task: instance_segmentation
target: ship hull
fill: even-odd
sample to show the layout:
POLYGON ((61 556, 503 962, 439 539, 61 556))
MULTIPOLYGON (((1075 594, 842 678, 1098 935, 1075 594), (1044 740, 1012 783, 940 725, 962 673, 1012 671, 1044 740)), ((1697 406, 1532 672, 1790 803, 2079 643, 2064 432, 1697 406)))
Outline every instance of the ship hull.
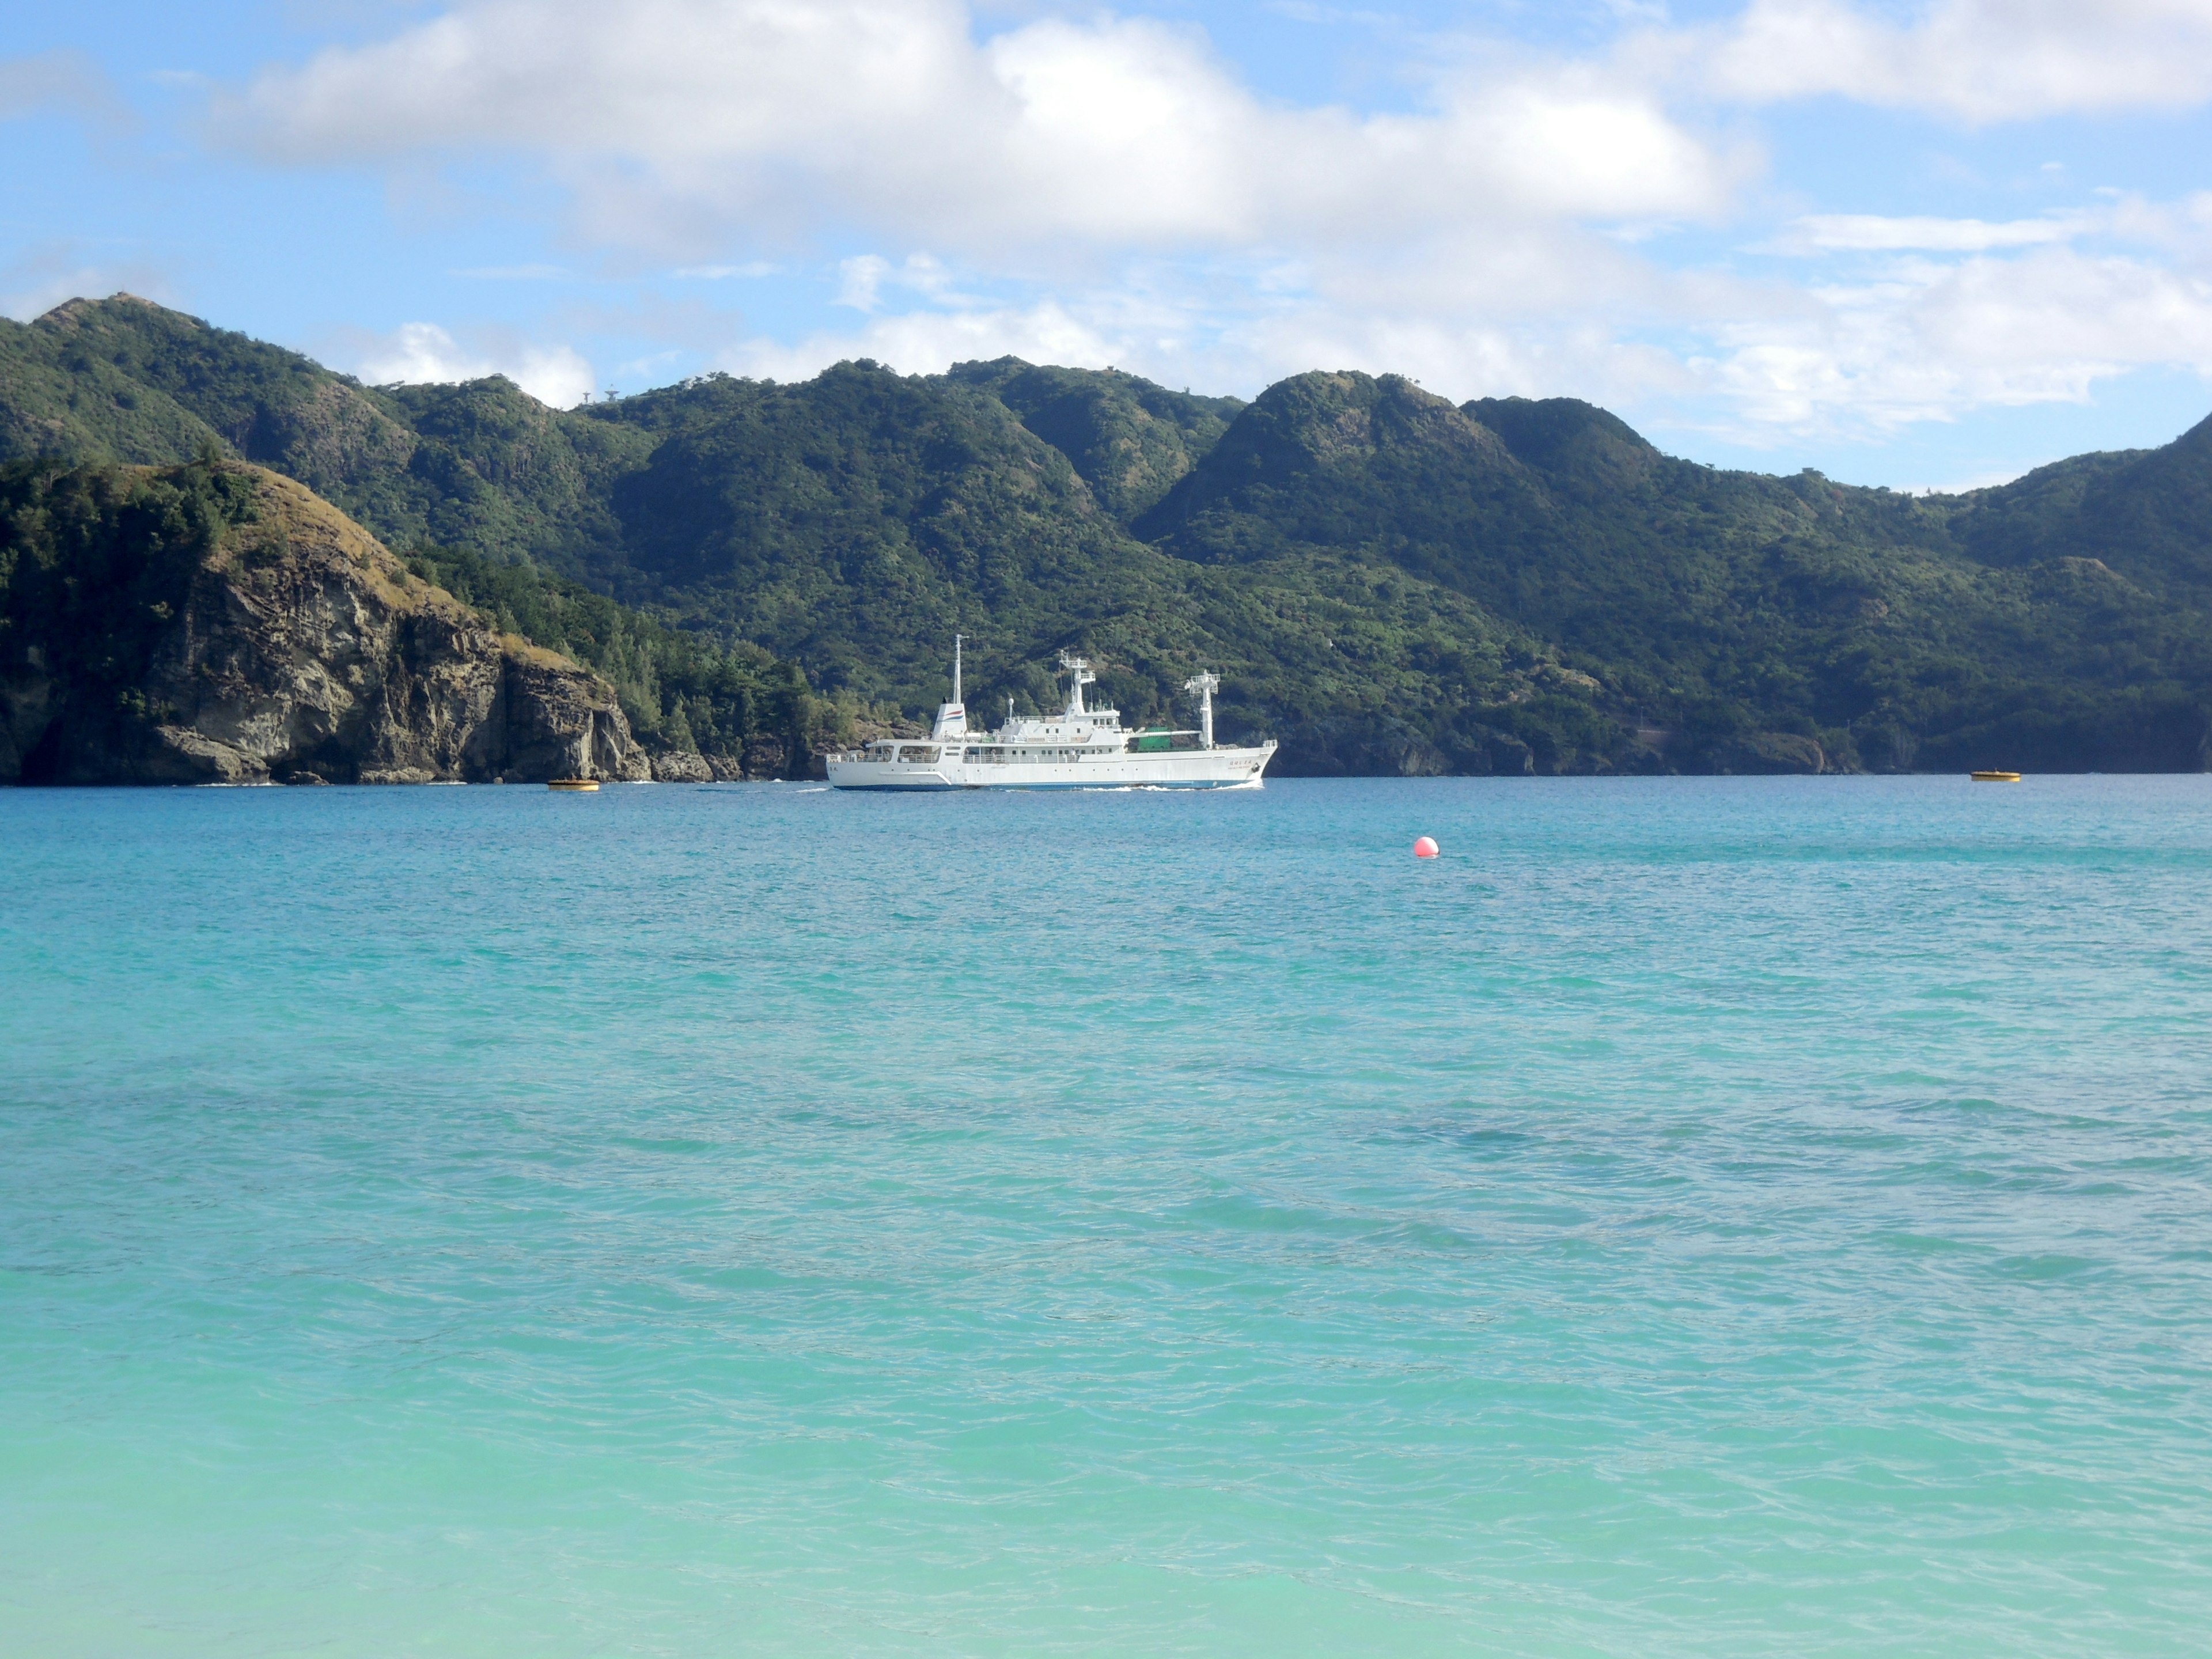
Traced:
POLYGON ((935 762, 862 760, 837 757, 827 761, 828 782, 841 789, 922 792, 972 789, 1029 790, 1110 789, 1211 789, 1259 787, 1275 746, 1171 751, 1157 755, 1125 753, 1060 763, 986 763, 943 757, 935 762))

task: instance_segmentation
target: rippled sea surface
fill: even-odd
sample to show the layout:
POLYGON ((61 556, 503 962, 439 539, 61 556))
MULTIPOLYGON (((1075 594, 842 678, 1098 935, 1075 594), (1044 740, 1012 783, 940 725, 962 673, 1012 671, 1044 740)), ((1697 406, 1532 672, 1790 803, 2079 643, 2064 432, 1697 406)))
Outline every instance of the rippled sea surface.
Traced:
POLYGON ((1960 780, 1282 782, 1236 795, 858 798, 801 787, 0 792, 0 1622, 9 1652, 38 1656, 2063 1655, 2206 1651, 2212 1595, 2212 779, 2084 778, 1978 787, 1960 780))

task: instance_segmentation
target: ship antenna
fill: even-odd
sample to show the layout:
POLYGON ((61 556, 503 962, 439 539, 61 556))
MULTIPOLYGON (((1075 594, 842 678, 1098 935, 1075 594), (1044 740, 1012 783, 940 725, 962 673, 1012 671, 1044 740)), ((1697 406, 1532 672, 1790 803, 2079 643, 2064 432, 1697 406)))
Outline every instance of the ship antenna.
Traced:
POLYGON ((1197 694, 1200 699, 1202 745, 1209 750, 1214 747, 1212 694, 1221 685, 1218 677, 1209 672, 1204 672, 1185 682, 1185 690, 1197 694))
POLYGON ((962 636, 956 632, 956 649, 955 664, 952 684, 952 702, 957 704, 963 702, 962 682, 962 636))
POLYGON ((1071 683, 1066 714, 1068 719, 1080 718, 1085 712, 1082 700, 1082 689, 1085 684, 1095 684, 1097 678, 1086 659, 1063 653, 1060 658, 1060 665, 1070 672, 1071 683))

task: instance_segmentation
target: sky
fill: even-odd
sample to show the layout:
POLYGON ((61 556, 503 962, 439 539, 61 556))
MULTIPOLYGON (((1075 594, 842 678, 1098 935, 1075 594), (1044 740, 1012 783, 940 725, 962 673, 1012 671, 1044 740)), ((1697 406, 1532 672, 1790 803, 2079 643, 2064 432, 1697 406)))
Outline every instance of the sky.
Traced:
POLYGON ((135 292, 383 384, 506 374, 556 405, 717 371, 790 380, 862 356, 914 374, 994 356, 1138 372, 1174 387, 1243 396, 1311 368, 1397 372, 1448 398, 1576 396, 1610 407, 1668 451, 1712 464, 1917 489, 1994 483, 2067 453, 2161 444, 2212 412, 2212 0, 1771 0, 1667 5, 1637 0, 1424 0, 1364 10, 1292 0, 1163 0, 1114 9, 1027 0, 138 0, 0 1, 0 311, 25 320, 74 295, 135 292))

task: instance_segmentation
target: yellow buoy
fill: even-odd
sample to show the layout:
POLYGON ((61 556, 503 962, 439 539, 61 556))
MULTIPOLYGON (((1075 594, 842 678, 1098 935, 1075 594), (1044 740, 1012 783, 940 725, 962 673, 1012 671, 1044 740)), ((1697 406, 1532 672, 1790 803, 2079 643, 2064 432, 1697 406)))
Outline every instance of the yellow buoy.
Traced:
POLYGON ((599 780, 586 778, 567 778, 549 780, 549 789, 555 791, 576 792, 597 792, 601 786, 599 780))
POLYGON ((2021 781, 2021 774, 2015 771, 1992 769, 1972 770, 1971 776, 1974 781, 2016 782, 2021 781))

